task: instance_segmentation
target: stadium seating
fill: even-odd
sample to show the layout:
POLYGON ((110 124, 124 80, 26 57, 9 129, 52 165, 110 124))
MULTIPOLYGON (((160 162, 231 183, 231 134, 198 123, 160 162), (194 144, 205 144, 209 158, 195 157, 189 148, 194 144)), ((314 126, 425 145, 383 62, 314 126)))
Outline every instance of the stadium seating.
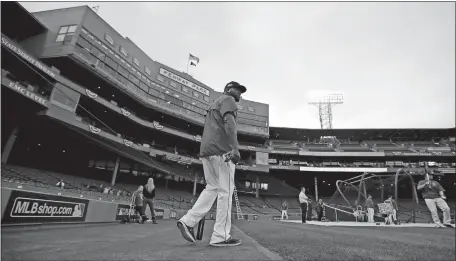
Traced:
MULTIPOLYGON (((112 187, 109 182, 101 180, 96 180, 83 177, 24 167, 18 166, 2 165, 2 186, 5 184, 10 184, 14 186, 21 185, 27 185, 29 189, 33 191, 41 188, 45 191, 51 191, 54 193, 63 192, 67 193, 70 192, 76 195, 84 195, 85 197, 110 201, 116 201, 120 203, 131 203, 131 193, 137 189, 138 185, 119 183, 112 187), (101 185, 111 187, 116 190, 120 190, 125 191, 127 195, 121 196, 110 194, 105 194, 98 191, 92 191, 85 186, 94 184, 97 187, 101 185), (64 188, 58 188, 55 184, 61 180, 66 184, 64 188)), ((197 197, 193 196, 190 192, 157 187, 156 190, 156 205, 158 208, 183 209, 190 209, 197 197)), ((211 208, 214 210, 216 205, 211 208)))
POLYGON ((335 151, 333 146, 331 144, 319 143, 307 143, 303 144, 303 150, 314 151, 335 151))
POLYGON ((371 150, 367 145, 358 143, 359 142, 348 142, 346 143, 340 143, 338 147, 339 151, 350 152, 367 151, 371 151, 371 150))
POLYGON ((400 141, 396 142, 396 143, 401 145, 405 147, 409 147, 411 150, 416 151, 422 152, 431 151, 449 151, 449 148, 445 150, 445 147, 441 147, 438 143, 435 143, 431 141, 400 141))
POLYGON ((378 141, 372 140, 367 140, 362 142, 369 145, 373 150, 378 151, 411 151, 408 147, 397 144, 392 142, 381 140, 376 140, 378 141))
POLYGON ((273 149, 299 149, 299 147, 298 142, 293 141, 281 140, 269 140, 269 147, 273 149))

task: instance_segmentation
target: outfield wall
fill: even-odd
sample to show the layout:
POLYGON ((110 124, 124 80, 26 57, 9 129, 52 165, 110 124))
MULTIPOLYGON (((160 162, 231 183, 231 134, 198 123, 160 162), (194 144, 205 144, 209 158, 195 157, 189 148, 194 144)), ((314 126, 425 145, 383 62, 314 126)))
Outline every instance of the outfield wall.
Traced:
MULTIPOLYGON (((40 192, 11 188, 1 188, 1 201, 2 225, 23 224, 71 223, 96 223, 119 222, 128 216, 129 206, 125 204, 85 198, 81 196, 77 197, 72 195, 61 195, 66 194, 64 190, 60 195, 50 192, 40 192)), ((155 212, 157 219, 168 219, 172 216, 176 216, 176 211, 165 209, 156 208, 155 212)), ((146 214, 150 217, 150 209, 146 214)))
MULTIPOLYGON (((128 204, 91 199, 85 198, 80 196, 78 197, 64 191, 60 193, 54 193, 47 191, 32 191, 23 189, 2 187, 1 190, 1 204, 2 226, 15 225, 67 224, 78 223, 98 223, 119 222, 128 216, 129 208, 128 204)), ((155 208, 156 219, 180 219, 188 210, 180 210, 155 208)), ((245 220, 262 220, 277 219, 278 215, 262 215, 251 214, 243 216, 245 220)), ((206 219, 215 220, 215 212, 211 212, 206 215, 206 219)), ((232 213, 232 220, 237 219, 236 215, 232 213)), ((150 208, 145 214, 150 217, 150 208)))

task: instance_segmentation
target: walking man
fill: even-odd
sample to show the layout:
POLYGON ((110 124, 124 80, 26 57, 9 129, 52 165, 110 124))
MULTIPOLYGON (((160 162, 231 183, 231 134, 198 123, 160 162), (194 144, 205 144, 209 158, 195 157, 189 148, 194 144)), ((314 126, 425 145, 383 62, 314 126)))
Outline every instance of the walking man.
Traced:
POLYGON ((318 221, 321 221, 322 219, 324 208, 324 207, 322 199, 319 199, 316 207, 317 217, 318 221))
POLYGON ((421 191, 426 204, 431 213, 431 215, 436 227, 453 227, 452 223, 451 225, 450 209, 448 205, 445 200, 446 198, 443 187, 437 181, 433 180, 433 170, 429 171, 426 166, 425 170, 428 177, 424 180, 418 181, 417 189, 421 191), (442 210, 443 214, 443 226, 437 212, 437 206, 442 210))
POLYGON ((208 110, 206 117, 205 124, 200 149, 200 155, 203 165, 205 179, 207 183, 206 186, 193 206, 176 224, 185 240, 192 242, 196 242, 193 231, 193 227, 203 218, 210 209, 217 197, 217 207, 216 218, 212 235, 210 241, 210 246, 235 246, 241 244, 241 240, 237 239, 231 237, 231 220, 232 198, 234 187, 234 183, 235 165, 240 159, 239 147, 237 139, 237 135, 236 118, 238 109, 236 103, 241 99, 241 94, 246 92, 246 88, 236 82, 230 82, 225 86, 224 93, 217 99, 213 103, 208 110))
POLYGON ((302 212, 302 223, 306 223, 306 219, 308 204, 308 198, 305 193, 305 187, 302 187, 299 196, 299 200, 302 212))

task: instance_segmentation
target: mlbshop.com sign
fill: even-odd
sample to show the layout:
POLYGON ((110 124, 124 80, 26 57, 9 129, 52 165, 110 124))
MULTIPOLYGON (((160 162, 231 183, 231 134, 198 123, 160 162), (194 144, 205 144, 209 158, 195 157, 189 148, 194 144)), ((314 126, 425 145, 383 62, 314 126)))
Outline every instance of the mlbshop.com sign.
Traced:
POLYGON ((10 214, 11 217, 82 217, 82 213, 84 213, 80 210, 85 208, 85 205, 59 201, 43 200, 39 200, 27 198, 22 198, 20 197, 16 199, 10 214))
POLYGON ((84 221, 88 204, 88 200, 43 194, 21 191, 12 191, 11 196, 6 208, 2 223, 30 223, 53 222, 69 222, 84 221))

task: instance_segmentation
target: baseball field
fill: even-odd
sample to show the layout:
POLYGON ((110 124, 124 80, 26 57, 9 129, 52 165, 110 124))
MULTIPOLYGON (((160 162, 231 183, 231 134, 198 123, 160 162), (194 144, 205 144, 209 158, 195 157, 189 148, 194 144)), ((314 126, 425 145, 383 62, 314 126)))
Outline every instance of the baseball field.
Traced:
POLYGON ((213 221, 206 222, 203 240, 193 244, 186 241, 181 237, 174 220, 161 220, 160 224, 116 224, 94 225, 53 225, 34 227, 2 227, 2 247, 1 254, 2 260, 419 260, 455 260, 455 229, 449 228, 391 226, 356 227, 340 226, 324 226, 271 220, 255 221, 235 220, 232 230, 233 237, 241 238, 243 242, 241 246, 226 248, 216 248, 208 245, 213 221))

